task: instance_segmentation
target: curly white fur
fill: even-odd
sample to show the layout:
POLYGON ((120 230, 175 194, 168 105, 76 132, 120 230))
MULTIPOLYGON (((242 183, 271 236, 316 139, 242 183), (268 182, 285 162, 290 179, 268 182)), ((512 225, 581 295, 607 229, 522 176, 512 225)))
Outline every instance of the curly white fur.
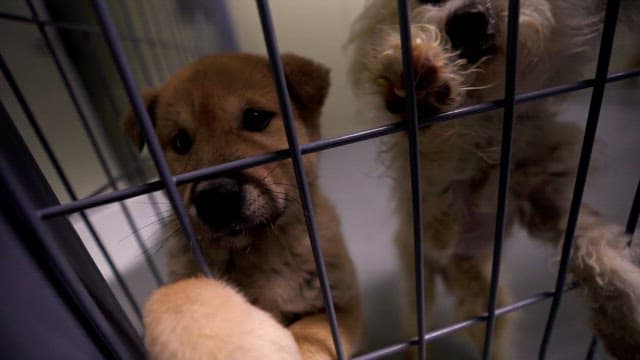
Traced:
MULTIPOLYGON (((433 125, 420 133, 425 246, 427 296, 432 296, 432 276, 441 275, 446 286, 458 299, 458 317, 467 318, 485 312, 489 281, 486 269, 491 253, 501 137, 502 112, 497 111, 433 125)), ((460 106, 498 99, 503 96, 506 44, 507 0, 444 0, 426 4, 410 1, 412 43, 419 109, 423 111, 444 112, 460 106), (484 10, 493 21, 495 50, 475 63, 462 58, 459 49, 454 49, 447 35, 447 20, 459 9, 470 4, 484 10)), ((534 236, 557 245, 562 241, 581 142, 582 130, 575 126, 557 121, 553 99, 546 99, 517 106, 513 143, 511 182, 508 203, 507 232, 517 220, 534 236)), ((571 275, 581 284, 591 305, 593 325, 610 353, 620 358, 631 358, 640 352, 640 273, 637 253, 633 254, 626 245, 628 238, 621 226, 610 224, 594 211, 583 207, 575 238, 570 267, 571 275)), ((601 30, 604 1, 596 0, 521 0, 517 69, 517 92, 525 92, 580 79, 583 65, 591 63, 601 30)), ((372 120, 377 123, 395 121, 399 117, 391 113, 403 98, 402 67, 395 2, 384 0, 370 0, 354 23, 348 45, 352 48, 351 80, 372 120)), ((404 138, 396 137, 388 144, 385 155, 392 170, 399 175, 396 184, 400 223, 395 237, 404 256, 411 256, 411 196, 407 177, 408 157, 404 138)), ((501 319, 497 325, 498 358, 506 341, 506 323, 501 319)), ((624 2, 622 13, 631 20, 638 3, 631 0, 624 2)), ((483 346, 483 328, 469 331, 477 346, 483 346)), ((498 301, 502 306, 508 302, 506 291, 501 289, 498 301)))

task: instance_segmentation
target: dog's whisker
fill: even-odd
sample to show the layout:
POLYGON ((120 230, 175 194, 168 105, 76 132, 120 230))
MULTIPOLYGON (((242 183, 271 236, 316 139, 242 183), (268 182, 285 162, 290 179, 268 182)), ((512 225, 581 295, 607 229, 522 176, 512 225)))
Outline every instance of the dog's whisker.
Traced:
POLYGON ((142 235, 145 230, 153 226, 160 228, 162 228, 162 224, 169 220, 174 216, 171 215, 161 217, 156 217, 156 220, 149 222, 144 225, 140 226, 136 226, 134 230, 129 233, 122 238, 117 241, 119 242, 127 241, 135 236, 142 235))

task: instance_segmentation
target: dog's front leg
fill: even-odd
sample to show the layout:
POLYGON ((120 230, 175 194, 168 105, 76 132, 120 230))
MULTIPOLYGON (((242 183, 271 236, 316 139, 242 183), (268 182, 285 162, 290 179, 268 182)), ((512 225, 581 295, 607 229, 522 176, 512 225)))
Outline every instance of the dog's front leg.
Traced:
MULTIPOLYGON (((302 360, 329 360, 337 358, 333 341, 329 322, 326 313, 319 313, 307 316, 293 323, 289 328, 299 348, 302 360)), ((340 338, 345 355, 349 357, 355 350, 357 346, 356 342, 359 337, 360 325, 361 322, 360 315, 357 311, 341 311, 337 310, 336 314, 339 326, 340 338)))
POLYGON ((154 360, 195 360, 199 359, 226 360, 300 360, 300 354, 292 334, 268 313, 249 303, 241 293, 223 281, 201 277, 185 279, 163 286, 155 291, 145 305, 144 312, 145 342, 148 358, 154 360))

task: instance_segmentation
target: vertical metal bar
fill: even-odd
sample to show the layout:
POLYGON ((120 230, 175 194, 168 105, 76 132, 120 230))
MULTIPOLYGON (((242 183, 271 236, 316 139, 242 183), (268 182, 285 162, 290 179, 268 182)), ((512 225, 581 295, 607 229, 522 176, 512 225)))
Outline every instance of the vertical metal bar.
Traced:
POLYGON ((109 48, 130 101, 137 120, 143 132, 150 153, 156 166, 159 176, 165 187, 171 204, 188 240, 195 259, 204 274, 208 277, 213 277, 195 233, 191 225, 176 186, 175 181, 170 172, 152 123, 141 96, 137 89, 128 65, 114 25, 108 13, 104 0, 92 0, 95 11, 106 42, 109 48))
MULTIPOLYGON (((186 47, 189 51, 189 56, 191 57, 191 61, 198 58, 202 55, 201 47, 197 45, 196 35, 198 31, 197 25, 200 21, 199 17, 191 20, 191 25, 187 32, 187 35, 184 40, 185 40, 186 47)), ((192 12, 191 16, 197 16, 194 14, 207 13, 199 7, 202 7, 202 2, 196 1, 191 2, 187 2, 182 5, 188 7, 192 12)))
MULTIPOLYGON (((164 285, 164 281, 161 274, 152 257, 150 252, 139 233, 136 225, 129 208, 124 202, 120 202, 121 208, 130 227, 136 241, 139 247, 142 252, 148 267, 158 286, 164 285)), ((119 115, 117 109, 115 99, 110 88, 109 84, 102 71, 97 71, 99 78, 100 76, 100 81, 104 86, 105 93, 108 101, 111 107, 113 118, 117 119, 119 115)), ((157 200, 153 193, 146 195, 149 197, 152 209, 158 219, 160 219, 164 224, 162 213, 158 206, 157 200)), ((133 170, 138 173, 139 178, 144 178, 143 170, 140 163, 137 159, 134 163, 133 170)), ((119 190, 117 185, 118 179, 114 180, 112 189, 119 190)), ((126 174, 131 169, 122 169, 126 174)), ((131 156, 136 159, 136 154, 131 156)))
POLYGON ((539 358, 544 359, 546 354, 554 324, 559 308, 563 293, 572 244, 578 218, 587 175, 601 107, 605 89, 608 70, 619 9, 620 0, 609 0, 607 4, 595 78, 594 86, 590 104, 578 169, 568 219, 556 282, 555 292, 545 329, 539 352, 539 358))
POLYGON ((184 55, 183 49, 180 45, 180 41, 178 35, 178 26, 175 15, 176 12, 171 9, 168 5, 172 1, 161 1, 163 11, 166 15, 161 19, 160 23, 164 23, 168 25, 166 29, 169 35, 170 43, 175 45, 169 46, 167 50, 171 49, 173 53, 173 59, 176 67, 175 67, 174 71, 182 67, 187 63, 186 58, 184 55))
POLYGON ((212 10, 215 15, 214 21, 217 26, 217 35, 219 43, 218 45, 221 51, 226 51, 235 52, 239 49, 237 41, 237 38, 232 21, 231 13, 230 12, 226 0, 214 0, 211 5, 213 8, 212 10))
MULTIPOLYGON (((115 178, 110 169, 107 161, 98 143, 96 135, 90 125, 87 117, 82 109, 75 91, 63 66, 59 56, 43 24, 40 19, 32 0, 25 0, 33 17, 37 22, 38 29, 45 42, 47 48, 54 61, 57 70, 62 79, 63 83, 68 94, 80 119, 85 133, 98 160, 99 164, 107 179, 110 186, 113 190, 118 190, 115 178)), ((143 252, 143 255, 158 285, 163 283, 159 272, 153 261, 149 255, 149 251, 137 232, 135 232, 135 225, 132 217, 128 209, 124 203, 119 203, 122 209, 130 227, 136 236, 135 237, 139 246, 143 252)))
POLYGON ((176 48, 180 53, 181 57, 181 61, 183 66, 189 63, 193 60, 190 54, 190 49, 186 44, 187 38, 186 33, 184 28, 183 19, 176 15, 181 13, 180 6, 184 6, 192 2, 187 3, 183 2, 179 5, 179 1, 169 1, 172 7, 168 10, 172 15, 173 20, 175 28, 175 36, 177 39, 176 44, 176 48))
POLYGON ((483 354, 483 359, 487 360, 491 358, 493 336, 495 324, 495 315, 500 272, 503 239, 505 228, 505 221, 508 197, 509 178, 513 127, 514 120, 517 61, 519 10, 519 0, 509 0, 507 43, 504 98, 505 103, 504 107, 502 131, 502 143, 499 178, 499 183, 492 264, 490 288, 483 354))
MULTIPOLYGON (((57 203, 57 199, 43 176, 1 101, 0 102, 0 188, 4 189, 0 195, 0 222, 10 227, 7 235, 1 229, 3 246, 8 244, 16 234, 29 251, 33 258, 49 278, 49 285, 57 289, 57 294, 62 296, 66 307, 80 323, 95 344, 107 351, 104 356, 109 358, 144 359, 144 347, 138 334, 125 314, 102 275, 89 255, 84 245, 67 219, 56 219, 45 222, 37 216, 38 209, 57 203)), ((22 267, 13 269, 28 277, 31 272, 22 267)), ((46 306, 47 302, 60 302, 61 298, 53 297, 40 302, 46 306)), ((30 336, 26 343, 30 341, 32 346, 43 346, 30 336)), ((29 288, 38 289, 38 283, 24 284, 29 288)), ((65 341, 71 345, 75 345, 74 341, 67 337, 65 332, 65 341)), ((3 337, 3 350, 6 349, 6 337, 3 337)), ((3 315, 8 315, 3 301, 3 315)), ((33 314, 37 316, 42 309, 38 309, 33 314)), ((49 324, 54 330, 58 324, 49 324)), ((31 327, 35 324, 26 324, 31 327)))
MULTIPOLYGON (((13 92, 23 111, 30 125, 44 150, 62 183, 65 190, 73 202, 78 199, 63 169, 39 125, 22 92, 18 86, 5 61, 0 52, 0 69, 13 92)), ((141 313, 138 305, 130 290, 116 266, 108 251, 102 242, 95 229, 83 210, 79 213, 81 218, 108 264, 124 294, 138 318, 141 319, 141 313)))
POLYGON ((151 256, 151 252, 147 247, 138 230, 134 219, 128 206, 123 202, 119 202, 120 207, 131 230, 136 241, 140 249, 143 253, 143 257, 147 266, 149 269, 155 281, 157 286, 162 286, 164 282, 160 273, 160 272, 151 256))
POLYGON ((586 357, 586 360, 591 360, 594 358, 597 348, 598 343, 596 335, 595 337, 594 335, 591 339, 586 357))
MULTIPOLYGON (((120 115, 118 111, 118 107, 116 103, 115 98, 110 86, 110 82, 106 78, 102 71, 97 71, 100 81, 104 86, 105 93, 113 114, 114 119, 118 119, 120 115)), ((132 168, 126 168, 122 171, 128 176, 129 173, 134 172, 140 179, 144 179, 144 172, 138 155, 131 151, 131 158, 136 159, 132 168)), ((139 64, 140 68, 144 69, 143 73, 143 78, 147 86, 153 86, 153 81, 150 72, 146 71, 147 65, 143 58, 134 57, 139 64)), ((162 212, 158 206, 158 201, 155 194, 151 193, 147 195, 149 197, 152 209, 157 218, 161 220, 162 223, 165 223, 162 212)), ((161 280, 162 282, 162 278, 154 263, 155 270, 151 270, 158 274, 153 276, 161 280)), ((85 33, 88 38, 89 33, 85 33)), ((131 230, 135 232, 136 228, 131 230)), ((135 48, 139 49, 141 48, 137 47, 135 48)), ((138 55, 142 55, 142 52, 138 55)))
POLYGON ((166 0, 155 1, 151 5, 148 0, 143 0, 139 2, 144 12, 139 13, 140 17, 149 18, 151 24, 154 30, 154 35, 158 41, 159 44, 165 44, 165 48, 160 47, 160 53, 162 54, 163 60, 167 65, 169 71, 169 75, 173 74, 179 66, 179 63, 173 58, 169 54, 172 49, 171 42, 165 37, 166 33, 166 28, 169 26, 162 26, 166 24, 166 18, 162 18, 160 4, 166 0))
MULTIPOLYGON (((153 50, 155 62, 157 66, 160 81, 170 74, 170 71, 161 51, 158 46, 158 42, 154 35, 152 25, 147 17, 148 16, 140 16, 140 22, 142 26, 142 31, 145 37, 150 40, 149 43, 149 48, 153 50)), ((138 1, 132 2, 121 0, 121 5, 123 9, 123 12, 128 14, 129 10, 128 4, 134 4, 139 14, 144 13, 144 4, 138 1)), ((132 24, 134 20, 130 20, 132 24)))
POLYGON ((415 83, 411 31, 408 5, 406 0, 397 0, 403 68, 403 80, 407 97, 407 105, 406 103, 408 128, 411 186, 412 192, 412 208, 413 218, 415 274, 416 288, 417 327, 418 345, 418 359, 426 359, 425 338, 425 309, 424 298, 425 294, 424 285, 424 253, 422 211, 422 200, 420 178, 420 161, 419 132, 415 83))
MULTIPOLYGON (((156 66, 155 73, 152 79, 151 73, 146 65, 150 65, 153 63, 147 59, 141 45, 135 44, 133 46, 135 53, 133 57, 141 71, 145 86, 152 86, 159 82, 161 75, 161 70, 156 66)), ((126 30, 132 38, 137 36, 134 31, 133 21, 131 16, 125 7, 126 7, 126 2, 120 0, 117 5, 113 4, 115 8, 118 8, 126 30)))
MULTIPOLYGON (((640 214, 640 181, 639 179, 636 189, 634 199, 626 225, 625 230, 628 234, 633 235, 635 232, 638 222, 640 214)), ((628 245, 631 246, 632 239, 630 239, 628 245)))
POLYGON ((280 107, 282 114, 292 162, 300 195, 302 208, 314 257, 315 263, 330 324, 333 341, 338 359, 344 359, 345 357, 339 334, 339 330, 329 282, 318 237, 314 216, 313 207, 306 177, 303 169, 301 152, 297 137, 287 86, 276 38, 269 6, 267 1, 261 0, 256 0, 263 33, 272 69, 280 107))
POLYGON ((89 124, 86 114, 83 111, 77 96, 72 86, 68 76, 64 68, 52 42, 43 24, 39 21, 40 19, 32 0, 25 0, 33 17, 37 22, 38 29, 53 60, 58 73, 62 80, 65 88, 80 119, 84 130, 96 155, 100 165, 109 182, 112 183, 114 178, 109 169, 106 159, 99 146, 95 135, 89 124))

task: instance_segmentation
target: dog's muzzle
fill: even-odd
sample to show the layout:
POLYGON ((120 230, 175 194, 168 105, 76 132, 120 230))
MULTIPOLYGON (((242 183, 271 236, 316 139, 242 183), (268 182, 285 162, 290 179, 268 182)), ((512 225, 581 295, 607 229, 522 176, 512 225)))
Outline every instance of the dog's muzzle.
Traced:
POLYGON ((231 230, 243 222, 242 208, 245 201, 241 180, 237 178, 229 177, 223 177, 201 182, 196 184, 192 194, 192 202, 194 206, 198 217, 205 225, 218 230, 231 230))
POLYGON ((495 42, 496 23, 494 12, 490 6, 476 3, 470 3, 455 10, 448 18, 445 25, 445 30, 453 49, 459 52, 459 57, 466 60, 470 63, 476 63, 481 59, 494 53, 497 48, 495 42))

